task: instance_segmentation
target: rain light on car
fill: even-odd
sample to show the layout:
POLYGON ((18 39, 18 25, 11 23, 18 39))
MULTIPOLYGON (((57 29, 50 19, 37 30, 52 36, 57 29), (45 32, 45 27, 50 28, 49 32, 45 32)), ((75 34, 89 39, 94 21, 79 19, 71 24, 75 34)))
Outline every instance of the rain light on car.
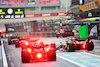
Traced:
POLYGON ((50 49, 50 47, 47 47, 46 49, 47 53, 50 49))
POLYGON ((36 56, 37 58, 41 58, 42 56, 42 54, 41 53, 37 53, 36 56))
POLYGON ((31 49, 29 48, 28 47, 28 52, 31 53, 31 49))
POLYGON ((28 41, 25 41, 25 45, 29 45, 28 41))

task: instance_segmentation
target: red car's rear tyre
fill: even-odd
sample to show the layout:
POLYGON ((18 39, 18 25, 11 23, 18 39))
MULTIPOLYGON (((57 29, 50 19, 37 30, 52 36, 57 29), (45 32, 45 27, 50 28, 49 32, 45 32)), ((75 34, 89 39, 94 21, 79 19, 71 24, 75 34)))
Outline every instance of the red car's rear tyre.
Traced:
POLYGON ((74 52, 75 48, 74 44, 70 43, 68 43, 67 47, 67 51, 70 52, 74 52))
POLYGON ((56 51, 54 50, 50 50, 48 53, 48 57, 49 61, 56 61, 56 51))
POLYGON ((87 49, 88 51, 92 51, 94 48, 94 43, 92 42, 87 44, 87 49))
POLYGON ((21 51, 21 55, 22 53, 21 58, 23 63, 28 63, 30 60, 30 54, 26 51, 21 51))

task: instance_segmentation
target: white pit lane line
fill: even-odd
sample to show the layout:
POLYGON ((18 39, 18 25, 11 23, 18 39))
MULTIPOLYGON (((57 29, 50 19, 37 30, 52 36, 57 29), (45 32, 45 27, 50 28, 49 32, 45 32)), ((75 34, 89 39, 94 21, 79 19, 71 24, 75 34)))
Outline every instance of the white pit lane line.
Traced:
POLYGON ((3 41, 1 40, 2 47, 2 51, 3 63, 3 67, 8 67, 7 59, 6 56, 4 48, 3 41))
MULTIPOLYGON (((63 57, 59 55, 56 55, 59 57, 65 60, 77 65, 81 67, 88 67, 86 66, 85 66, 73 61, 63 57)), ((100 57, 100 56, 94 54, 88 53, 86 53, 86 54, 98 57, 100 57)), ((79 53, 83 53, 85 52, 81 52, 79 53)))
POLYGON ((65 60, 77 65, 81 67, 87 67, 85 66, 80 64, 70 60, 61 56, 57 55, 59 57, 65 60))

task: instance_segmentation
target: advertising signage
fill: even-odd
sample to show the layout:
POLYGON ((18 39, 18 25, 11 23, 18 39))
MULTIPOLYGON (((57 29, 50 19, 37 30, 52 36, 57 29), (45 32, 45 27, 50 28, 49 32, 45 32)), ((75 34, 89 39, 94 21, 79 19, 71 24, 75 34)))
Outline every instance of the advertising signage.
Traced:
POLYGON ((25 12, 24 13, 24 8, 0 8, 0 19, 7 18, 24 18, 25 12))
POLYGON ((91 2, 95 1, 93 0, 84 0, 85 4, 91 2))

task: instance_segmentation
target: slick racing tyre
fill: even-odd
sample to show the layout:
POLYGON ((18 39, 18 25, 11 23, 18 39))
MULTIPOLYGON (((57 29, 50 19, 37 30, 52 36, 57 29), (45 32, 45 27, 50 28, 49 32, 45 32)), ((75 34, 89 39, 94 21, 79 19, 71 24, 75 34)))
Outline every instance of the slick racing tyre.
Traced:
POLYGON ((15 46, 16 48, 20 47, 20 44, 17 42, 15 42, 15 46))
POLYGON ((75 44, 69 43, 68 43, 67 47, 67 51, 70 52, 74 52, 75 49, 73 48, 75 48, 74 45, 75 44))
POLYGON ((8 45, 11 45, 11 40, 12 39, 8 38, 8 45))
POLYGON ((57 39, 59 36, 60 35, 56 35, 57 39))
POLYGON ((21 51, 21 58, 23 63, 28 63, 30 60, 30 54, 26 51, 21 51))
POLYGON ((51 43, 53 44, 50 44, 50 49, 48 53, 47 53, 49 61, 56 61, 56 47, 55 43, 51 43))
POLYGON ((48 53, 48 57, 49 61, 56 61, 56 51, 54 50, 50 50, 48 53))
POLYGON ((92 51, 94 48, 94 43, 92 42, 87 44, 87 49, 88 51, 92 51))
POLYGON ((11 45, 12 44, 11 41, 8 41, 8 45, 11 45))

